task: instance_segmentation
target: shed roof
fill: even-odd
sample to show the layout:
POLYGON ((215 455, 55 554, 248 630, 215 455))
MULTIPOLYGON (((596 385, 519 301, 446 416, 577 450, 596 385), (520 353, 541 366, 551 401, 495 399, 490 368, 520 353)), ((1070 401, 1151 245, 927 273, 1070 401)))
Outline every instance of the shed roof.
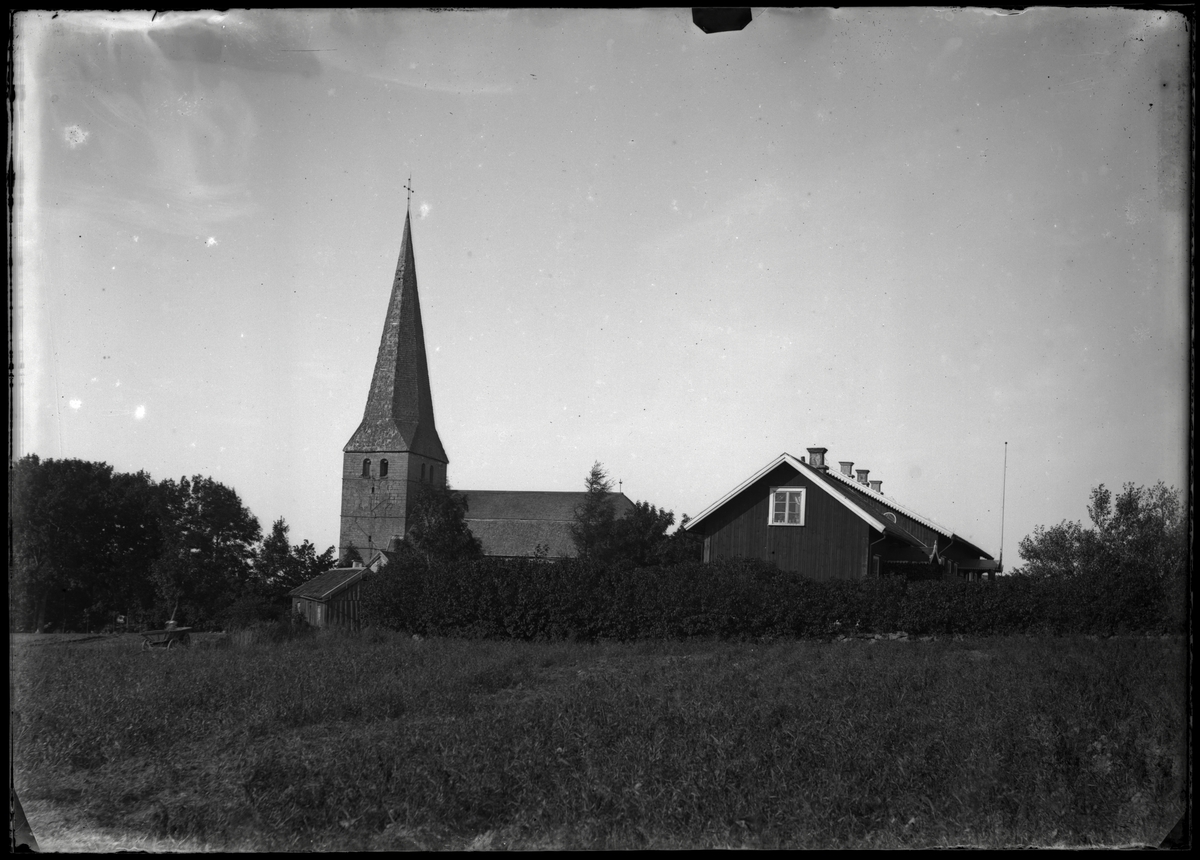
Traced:
POLYGON ((318 600, 326 600, 332 596, 360 579, 367 568, 359 566, 347 568, 337 568, 329 570, 293 589, 289 592, 289 596, 318 600))

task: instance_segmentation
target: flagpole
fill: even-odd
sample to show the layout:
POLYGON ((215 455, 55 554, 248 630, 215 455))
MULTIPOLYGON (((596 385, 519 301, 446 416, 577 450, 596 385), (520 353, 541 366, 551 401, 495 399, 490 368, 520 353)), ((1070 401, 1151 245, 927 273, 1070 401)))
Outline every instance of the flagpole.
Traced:
POLYGON ((1003 572, 1004 531, 1006 492, 1007 452, 1007 441, 1004 444, 1004 462, 1002 484, 1002 506, 999 559, 998 563, 1000 572, 1003 572))

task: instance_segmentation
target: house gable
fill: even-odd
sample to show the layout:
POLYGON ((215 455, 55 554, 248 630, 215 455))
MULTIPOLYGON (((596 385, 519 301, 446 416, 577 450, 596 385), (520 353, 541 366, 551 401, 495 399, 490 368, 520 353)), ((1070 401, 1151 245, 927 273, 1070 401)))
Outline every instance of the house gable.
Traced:
POLYGON ((869 535, 884 533, 884 525, 828 487, 818 474, 804 463, 785 455, 771 463, 688 524, 688 529, 705 536, 706 560, 739 557, 760 558, 773 563, 783 570, 795 571, 814 579, 855 578, 865 574, 869 535), (804 490, 803 525, 772 525, 773 493, 780 488, 804 490))
POLYGON ((848 497, 836 491, 822 480, 819 473, 804 462, 784 453, 688 522, 687 529, 705 533, 696 527, 701 523, 752 487, 760 485, 764 477, 775 475, 778 480, 777 486, 792 486, 793 477, 782 477, 789 474, 788 470, 778 471, 782 467, 788 467, 791 476, 802 476, 794 486, 814 486, 821 492, 831 497, 877 532, 886 531, 885 523, 848 497))

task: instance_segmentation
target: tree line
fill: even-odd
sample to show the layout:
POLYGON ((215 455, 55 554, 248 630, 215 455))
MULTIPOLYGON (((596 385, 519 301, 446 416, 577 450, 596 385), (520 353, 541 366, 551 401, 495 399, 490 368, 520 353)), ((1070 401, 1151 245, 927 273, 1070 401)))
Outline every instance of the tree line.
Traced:
POLYGON ((97 630, 123 625, 134 627, 159 624, 171 617, 185 625, 214 626, 271 617, 287 610, 286 592, 334 565, 334 547, 319 553, 308 540, 292 546, 287 522, 279 517, 265 538, 257 518, 246 508, 235 490, 205 475, 156 481, 146 472, 121 473, 105 463, 71 459, 42 459, 31 453, 10 466, 10 630, 97 630))
MULTIPOLYGON (((277 518, 267 536, 233 488, 201 475, 155 482, 146 472, 121 473, 105 463, 27 455, 10 467, 10 630, 97 630, 124 624, 136 627, 174 617, 179 623, 198 626, 228 626, 280 617, 287 609, 287 592, 337 564, 333 546, 320 553, 307 539, 293 546, 285 519, 277 518)), ((1188 523, 1178 491, 1161 483, 1148 488, 1128 484, 1116 495, 1102 485, 1093 489, 1088 510, 1092 526, 1066 521, 1051 527, 1039 526, 1019 544, 1024 565, 1013 571, 1014 576, 1067 581, 1115 580, 1132 589, 1143 583, 1175 590, 1187 574, 1188 523)), ((618 517, 611 482, 598 461, 585 479, 586 493, 575 511, 571 534, 579 560, 621 569, 661 567, 698 562, 702 556, 702 540, 681 527, 668 535, 675 514, 640 500, 618 517)), ((410 513, 408 531, 390 562, 455 563, 483 558, 482 546, 466 524, 468 499, 448 488, 425 490, 410 513)), ((357 562, 353 552, 341 564, 357 562)), ((547 554, 540 546, 533 557, 547 554)))

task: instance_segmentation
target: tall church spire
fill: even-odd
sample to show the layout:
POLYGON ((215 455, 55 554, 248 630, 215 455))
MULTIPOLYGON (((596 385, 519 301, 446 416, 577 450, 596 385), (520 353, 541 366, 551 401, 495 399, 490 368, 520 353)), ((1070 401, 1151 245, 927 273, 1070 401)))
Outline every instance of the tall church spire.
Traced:
POLYGON ((445 487, 448 460, 435 427, 411 235, 411 217, 406 213, 403 237, 369 394, 361 423, 344 448, 339 558, 348 559, 353 548, 364 562, 370 562, 376 551, 406 537, 411 508, 424 486, 445 487))
POLYGON ((344 449, 347 453, 380 451, 413 452, 446 463, 447 459, 435 426, 411 235, 411 216, 406 213, 402 243, 370 390, 362 421, 344 449))

